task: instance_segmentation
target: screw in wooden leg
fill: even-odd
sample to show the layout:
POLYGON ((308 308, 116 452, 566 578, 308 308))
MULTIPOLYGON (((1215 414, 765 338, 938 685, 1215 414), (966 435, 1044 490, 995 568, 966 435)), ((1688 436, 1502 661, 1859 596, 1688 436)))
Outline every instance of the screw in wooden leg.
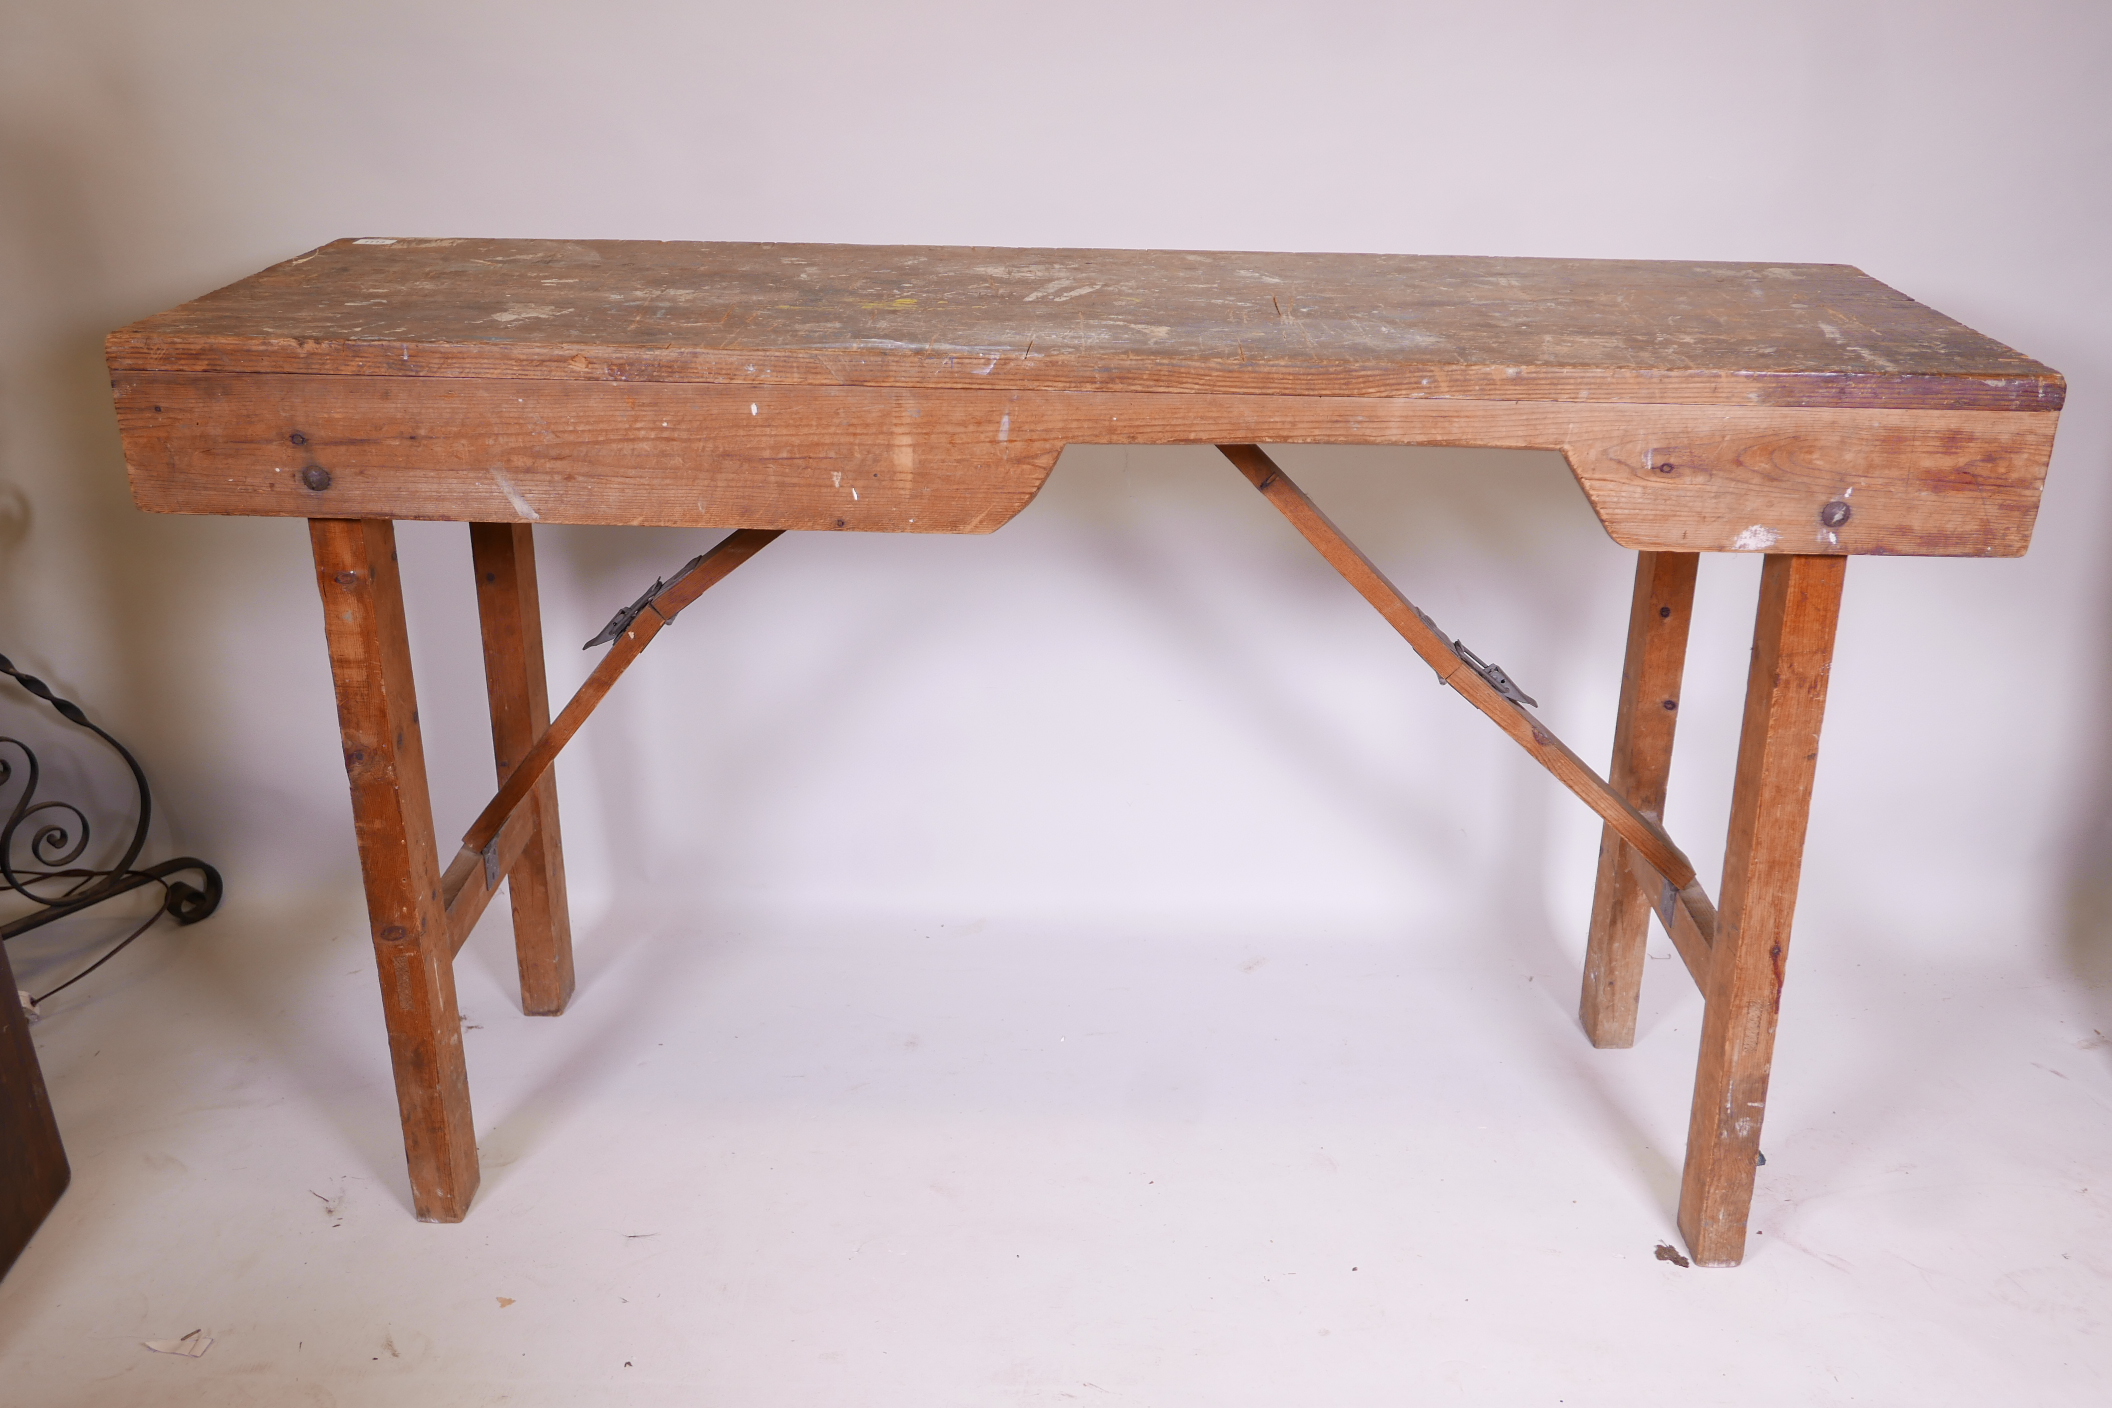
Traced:
POLYGON ((1719 924, 1709 967, 1705 1012, 1678 1222, 1696 1263, 1706 1266, 1735 1266, 1743 1257, 1775 1036, 1846 561, 1843 557, 1768 555, 1764 564, 1727 845, 1719 924))
MULTIPOLYGON (((483 639, 498 781, 503 785, 515 765, 550 724, 532 525, 515 523, 472 523, 470 529, 483 639)), ((554 773, 544 775, 528 803, 535 808, 535 835, 508 874, 523 1010, 532 1016, 562 1013, 576 985, 554 773)))
MULTIPOLYGON (((1665 803, 1699 554, 1643 551, 1638 557, 1609 784, 1639 810, 1661 819, 1665 803)), ((1633 1045, 1650 912, 1658 897, 1646 894, 1628 865, 1628 845, 1609 825, 1603 832, 1580 1004, 1580 1019, 1594 1047, 1625 1048, 1633 1045)))
POLYGON ((440 891, 440 874, 391 522, 317 519, 310 523, 359 847, 416 1214, 423 1221, 456 1222, 466 1215, 479 1175, 450 945, 440 891))

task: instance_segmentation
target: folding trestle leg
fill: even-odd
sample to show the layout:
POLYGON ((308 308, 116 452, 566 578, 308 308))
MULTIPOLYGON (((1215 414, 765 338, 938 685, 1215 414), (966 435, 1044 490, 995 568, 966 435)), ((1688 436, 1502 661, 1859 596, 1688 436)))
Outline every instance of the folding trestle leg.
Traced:
POLYGON ((314 518, 310 527, 416 1216, 426 1221, 453 1222, 464 1218, 480 1179, 452 963, 503 877, 511 876, 525 1011, 557 1013, 571 992, 572 968, 551 762, 638 654, 680 610, 779 535, 774 531, 736 531, 667 584, 658 582, 599 637, 615 644, 554 722, 548 721, 532 545, 526 526, 478 524, 472 530, 500 786, 445 873, 439 866, 391 521, 314 518))
POLYGON ((1228 445, 1219 448, 1448 683, 1500 726, 1606 821, 1582 1002, 1585 1030, 1600 1047, 1632 1044, 1646 914, 1655 912, 1705 997, 1706 1008, 1678 1224, 1698 1264, 1735 1266, 1742 1254, 1845 558, 1770 554, 1765 559, 1719 916, 1661 823, 1697 559, 1688 553, 1642 553, 1638 566, 1611 781, 1602 780, 1529 714, 1509 679, 1443 636, 1256 446, 1228 445))
MULTIPOLYGON (((1663 896, 1661 883, 1610 828, 1604 838, 1581 1008, 1587 1031, 1600 1047, 1632 1044, 1645 909, 1656 912, 1706 998, 1679 1212, 1679 1226, 1698 1265, 1734 1266, 1742 1259, 1838 612, 1845 557, 1769 555, 1764 564, 1722 885, 1723 907, 1713 935, 1703 935, 1663 896)), ((1639 563, 1613 768, 1616 786, 1654 817, 1661 811, 1693 579, 1691 555, 1644 553, 1639 563)))

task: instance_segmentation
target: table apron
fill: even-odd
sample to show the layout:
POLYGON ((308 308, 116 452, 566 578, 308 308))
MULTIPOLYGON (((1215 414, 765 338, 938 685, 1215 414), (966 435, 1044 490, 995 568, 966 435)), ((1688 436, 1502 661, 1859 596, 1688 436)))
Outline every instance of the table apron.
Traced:
POLYGON ((1398 444, 1540 449, 1562 453, 1611 537, 1639 550, 2015 557, 2029 544, 2058 412, 1802 408, 1410 398, 592 382, 418 377, 126 372, 116 378, 117 403, 136 502, 151 512, 950 533, 992 532, 1032 501, 1064 447, 1074 444, 1398 444))

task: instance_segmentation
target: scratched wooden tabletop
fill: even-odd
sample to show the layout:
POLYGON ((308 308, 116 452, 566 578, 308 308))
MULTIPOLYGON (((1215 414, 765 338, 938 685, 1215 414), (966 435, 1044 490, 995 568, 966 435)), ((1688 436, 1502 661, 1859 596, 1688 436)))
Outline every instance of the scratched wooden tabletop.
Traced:
POLYGON ((1066 390, 1141 390, 1799 406, 2054 410, 2064 386, 2054 371, 1848 266, 1376 255, 669 242, 379 238, 337 241, 111 335, 112 370, 243 371, 1066 390))

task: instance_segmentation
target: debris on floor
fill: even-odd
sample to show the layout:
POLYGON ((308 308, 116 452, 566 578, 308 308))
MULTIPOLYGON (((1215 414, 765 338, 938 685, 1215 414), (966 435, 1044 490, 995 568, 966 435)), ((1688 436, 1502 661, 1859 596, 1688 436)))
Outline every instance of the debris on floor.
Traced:
POLYGON ((195 1359, 203 1356, 215 1342, 214 1337, 204 1336, 201 1330, 193 1330, 181 1338, 143 1341, 143 1346, 154 1352, 181 1356, 195 1359))
POLYGON ((1691 1266, 1689 1259, 1668 1243, 1660 1243, 1655 1248, 1654 1255, 1657 1260, 1670 1262, 1682 1268, 1686 1268, 1691 1266))

